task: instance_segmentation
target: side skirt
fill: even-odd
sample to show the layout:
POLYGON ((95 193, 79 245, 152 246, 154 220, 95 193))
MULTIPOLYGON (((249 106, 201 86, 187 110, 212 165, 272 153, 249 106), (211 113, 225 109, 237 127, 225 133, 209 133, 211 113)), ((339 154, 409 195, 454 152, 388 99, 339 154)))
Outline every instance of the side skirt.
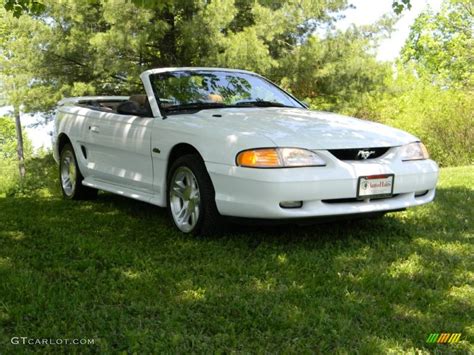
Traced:
POLYGON ((83 185, 93 188, 113 193, 119 195, 149 203, 157 206, 164 207, 159 202, 159 197, 153 194, 148 193, 130 188, 125 186, 108 182, 101 180, 95 179, 91 177, 86 177, 82 182, 83 185))

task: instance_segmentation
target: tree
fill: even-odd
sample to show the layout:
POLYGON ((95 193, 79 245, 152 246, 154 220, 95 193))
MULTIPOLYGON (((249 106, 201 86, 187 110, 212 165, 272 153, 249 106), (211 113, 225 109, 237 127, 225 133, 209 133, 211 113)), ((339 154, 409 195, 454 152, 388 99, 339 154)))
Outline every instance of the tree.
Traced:
MULTIPOLYGON (((4 161, 12 161, 16 160, 17 151, 16 144, 16 129, 13 117, 5 117, 0 117, 0 159, 4 161)), ((25 133, 24 137, 25 141, 24 145, 25 149, 24 153, 27 158, 31 157, 32 153, 32 146, 30 141, 25 133)))
MULTIPOLYGON (((18 171, 17 148, 17 136, 14 117, 0 117, 0 194, 8 191, 15 186, 24 186, 25 181, 23 178, 20 185, 18 183, 18 179, 19 175, 18 171)), ((28 138, 27 134, 23 134, 24 148, 24 156, 27 161, 31 162, 32 150, 32 146, 31 142, 28 138)))
POLYGON ((405 10, 410 10, 411 8, 411 1, 409 0, 394 0, 392 3, 392 7, 394 11, 396 14, 400 14, 405 10))
POLYGON ((48 98, 47 91, 51 90, 49 87, 45 86, 39 81, 34 82, 34 78, 31 74, 40 64, 36 47, 38 43, 35 38, 25 33, 35 33, 39 31, 38 24, 31 18, 25 16, 18 20, 14 19, 10 14, 3 13, 3 20, 0 24, 0 31, 2 39, 0 43, 0 66, 2 69, 0 80, 2 84, 3 96, 2 101, 12 106, 16 127, 16 133, 18 165, 20 176, 23 179, 26 173, 24 159, 24 146, 20 112, 23 108, 27 110, 36 107, 44 107, 43 102, 48 98), (37 88, 43 88, 40 92, 37 88))
POLYGON ((15 157, 16 153, 16 140, 15 125, 12 119, 8 117, 0 117, 0 158, 3 160, 11 160, 15 157))
POLYGON ((300 45, 296 47, 280 60, 280 66, 276 68, 274 77, 286 88, 294 94, 310 103, 317 109, 337 111, 356 115, 360 109, 361 97, 373 91, 381 90, 384 84, 384 79, 391 72, 389 64, 377 62, 374 53, 379 40, 390 33, 394 22, 394 18, 383 18, 378 23, 360 28, 352 27, 345 31, 329 31, 323 36, 312 35, 300 45))
MULTIPOLYGON (((0 171, 4 178, 8 176, 19 176, 14 174, 12 169, 16 165, 18 166, 18 136, 15 119, 11 117, 0 117, 0 171)), ((32 156, 32 145, 26 134, 22 134, 22 145, 23 149, 22 154, 23 159, 22 162, 24 165, 24 159, 32 156)), ((16 169, 18 172, 18 168, 14 168, 16 169)), ((19 173, 22 173, 20 169, 19 173)))
POLYGON ((24 13, 37 14, 41 13, 44 9, 44 4, 41 2, 33 0, 4 0, 4 5, 5 10, 10 11, 16 17, 20 17, 24 13))
MULTIPOLYGON (((30 0, 4 0, 4 8, 9 11, 12 11, 15 17, 19 17, 22 13, 39 14, 44 11, 45 7, 44 3, 40 1, 30 0)), ((406 9, 411 9, 411 0, 394 0, 392 3, 392 7, 395 13, 399 14, 406 9)), ((138 6, 145 7, 152 7, 160 4, 160 0, 131 0, 132 3, 138 6)))
POLYGON ((294 70, 293 59, 300 55, 315 56, 318 60, 318 67, 307 61, 314 71, 325 66, 329 71, 313 84, 319 88, 314 92, 334 95, 342 89, 340 85, 327 85, 329 72, 341 74, 333 83, 356 79, 361 86, 374 80, 361 78, 376 66, 373 53, 368 53, 370 37, 383 29, 352 29, 346 33, 332 34, 316 39, 314 29, 326 27, 333 21, 333 14, 346 8, 345 0, 330 1, 326 0, 283 1, 217 0, 207 3, 196 1, 129 2, 123 1, 80 1, 66 0, 61 2, 47 1, 41 16, 23 16, 19 19, 6 15, 9 30, 4 45, 4 52, 9 53, 3 66, 28 77, 20 87, 27 91, 21 94, 26 111, 49 111, 61 97, 101 93, 101 94, 132 93, 141 88, 137 77, 143 70, 153 67, 176 66, 224 66, 255 70, 279 82, 285 80, 289 88, 310 98, 311 92, 301 90, 296 79, 289 79, 281 73, 294 70), (329 63, 338 70, 329 70, 325 63, 329 63), (365 68, 363 75, 352 75, 365 68), (344 69, 349 71, 344 79, 344 69), (329 53, 332 48, 337 54, 329 53))
POLYGON ((17 73, 26 76, 21 85, 15 86, 25 91, 20 95, 26 111, 49 111, 60 97, 99 93, 103 94, 132 93, 140 89, 139 75, 143 70, 153 67, 212 65, 236 67, 256 70, 265 74, 278 65, 275 59, 279 59, 296 48, 303 38, 307 38, 317 24, 331 22, 331 13, 345 8, 345 0, 264 1, 260 4, 249 0, 216 0, 208 3, 199 1, 178 1, 144 2, 145 8, 126 1, 81 1, 65 0, 60 2, 44 1, 45 7, 40 16, 22 16, 18 19, 7 15, 4 21, 9 23, 2 50, 6 75, 17 73))
POLYGON ((445 0, 438 14, 428 10, 416 19, 394 71, 388 74, 381 89, 373 92, 363 103, 365 111, 363 115, 406 130, 420 138, 427 146, 432 157, 442 166, 472 164, 474 151, 471 143, 474 139, 474 116, 473 83, 474 45, 472 37, 473 21, 473 6, 471 2, 463 0, 445 0))
POLYGON ((431 11, 426 11, 418 17, 412 27, 407 41, 402 51, 402 60, 406 63, 414 63, 418 74, 441 86, 465 88, 474 89, 474 41, 473 37, 474 21, 474 6, 471 0, 445 0, 439 13, 435 14, 431 11))

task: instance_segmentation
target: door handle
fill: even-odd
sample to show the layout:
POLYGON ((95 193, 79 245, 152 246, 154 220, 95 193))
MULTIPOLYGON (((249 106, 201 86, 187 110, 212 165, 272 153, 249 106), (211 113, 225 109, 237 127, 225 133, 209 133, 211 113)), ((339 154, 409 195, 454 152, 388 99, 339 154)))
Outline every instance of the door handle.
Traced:
POLYGON ((94 125, 93 126, 89 126, 89 130, 94 133, 99 133, 100 131, 99 127, 94 125))

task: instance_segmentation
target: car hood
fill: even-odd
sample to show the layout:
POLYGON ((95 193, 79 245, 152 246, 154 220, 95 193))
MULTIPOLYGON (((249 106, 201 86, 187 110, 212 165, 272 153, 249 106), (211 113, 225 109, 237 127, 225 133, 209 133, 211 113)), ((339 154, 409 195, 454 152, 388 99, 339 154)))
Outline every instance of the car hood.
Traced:
POLYGON ((231 108, 203 110, 193 114, 188 118, 206 121, 214 132, 222 131, 244 134, 259 134, 273 141, 276 146, 297 147, 309 149, 329 149, 364 148, 398 146, 419 140, 417 138, 403 131, 373 122, 358 119, 332 113, 293 108, 270 108, 231 108))

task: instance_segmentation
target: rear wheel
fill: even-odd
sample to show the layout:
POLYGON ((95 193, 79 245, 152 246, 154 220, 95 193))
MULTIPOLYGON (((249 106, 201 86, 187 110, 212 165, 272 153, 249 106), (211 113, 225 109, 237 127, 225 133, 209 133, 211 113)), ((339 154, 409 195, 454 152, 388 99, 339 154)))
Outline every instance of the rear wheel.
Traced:
POLYGON ((178 158, 172 165, 169 171, 168 178, 167 208, 172 221, 177 228, 184 233, 201 234, 207 234, 219 231, 221 227, 221 217, 217 210, 215 202, 215 194, 213 186, 204 164, 200 156, 195 154, 190 154, 178 158))
POLYGON ((59 175, 62 193, 64 198, 76 200, 87 199, 91 199, 97 197, 97 190, 82 185, 82 180, 84 179, 78 167, 76 157, 72 147, 69 143, 64 145, 60 153, 59 171, 59 175))

